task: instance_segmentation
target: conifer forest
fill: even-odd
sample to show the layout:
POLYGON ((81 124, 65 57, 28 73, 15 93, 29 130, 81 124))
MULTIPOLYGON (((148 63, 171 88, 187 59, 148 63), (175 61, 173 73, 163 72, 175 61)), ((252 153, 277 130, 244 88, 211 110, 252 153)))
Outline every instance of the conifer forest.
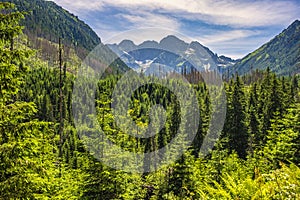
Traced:
MULTIPOLYGON (((183 111, 183 107, 189 108, 189 103, 182 105, 174 92, 155 81, 161 78, 137 72, 135 77, 142 77, 153 82, 136 89, 128 99, 129 107, 125 112, 130 120, 135 123, 137 128, 124 130, 116 122, 112 107, 115 102, 123 101, 122 95, 116 95, 113 102, 112 98, 116 86, 127 69, 122 61, 116 60, 97 83, 94 99, 94 107, 97 113, 95 121, 112 143, 133 154, 153 152, 164 147, 172 141, 178 129, 187 135, 192 128, 196 135, 186 150, 171 163, 159 162, 165 157, 174 157, 173 152, 185 143, 184 138, 178 138, 173 147, 152 156, 144 156, 137 160, 131 160, 124 154, 123 163, 117 163, 121 168, 115 168, 106 164, 96 157, 85 144, 85 139, 99 147, 96 153, 100 154, 107 149, 102 145, 97 145, 104 141, 97 136, 97 129, 92 127, 84 114, 88 109, 85 97, 74 102, 74 84, 81 88, 82 96, 88 96, 91 92, 84 84, 77 81, 78 73, 82 59, 78 54, 86 53, 83 46, 78 47, 66 44, 66 39, 57 37, 54 41, 38 38, 24 32, 27 28, 22 23, 28 14, 15 8, 14 4, 0 1, 0 164, 0 199, 108 199, 142 199, 146 200, 163 199, 177 200, 208 199, 249 199, 253 200, 272 199, 300 199, 300 75, 296 73, 283 76, 277 74, 267 66, 262 69, 255 69, 245 74, 233 73, 225 71, 221 74, 223 85, 226 115, 223 128, 218 131, 219 136, 212 147, 207 153, 203 154, 201 147, 213 123, 218 123, 213 116, 217 106, 212 94, 218 90, 206 82, 203 77, 213 78, 218 72, 199 72, 195 70, 182 69, 181 74, 188 82, 189 87, 196 95, 195 99, 199 105, 198 126, 189 128, 190 112, 183 111), (149 114, 153 105, 159 105, 166 110, 164 124, 160 127, 159 116, 153 115, 153 120, 158 123, 152 123, 149 114), (135 137, 127 133, 137 134, 150 124, 159 132, 150 138, 135 137), (141 169, 141 173, 122 170, 131 162, 141 169), (74 106, 80 106, 76 119, 74 119, 74 106), (89 138, 79 136, 82 131, 88 132, 89 138), (187 120, 186 126, 179 126, 183 120, 187 120), (85 126, 80 126, 76 121, 84 121, 85 126)), ((178 84, 174 73, 168 73, 168 84, 178 84)), ((131 82, 139 82, 133 78, 131 82)), ((124 92, 130 92, 124 87, 124 92)))

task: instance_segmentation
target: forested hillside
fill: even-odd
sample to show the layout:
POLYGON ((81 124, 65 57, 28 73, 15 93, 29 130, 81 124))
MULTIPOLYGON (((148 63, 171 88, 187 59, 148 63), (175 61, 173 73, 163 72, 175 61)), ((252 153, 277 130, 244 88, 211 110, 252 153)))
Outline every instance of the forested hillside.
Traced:
POLYGON ((9 2, 14 3, 17 10, 24 13, 26 17, 19 22, 25 27, 23 31, 27 37, 28 46, 39 51, 38 56, 47 61, 51 65, 55 65, 58 58, 53 55, 57 55, 59 39, 64 46, 65 58, 71 63, 77 65, 80 60, 84 59, 91 50, 101 43, 101 40, 93 30, 76 16, 70 13, 51 1, 37 0, 3 0, 3 2, 9 2))
POLYGON ((96 34, 91 28, 77 17, 70 13, 51 1, 37 0, 4 0, 4 2, 10 2, 15 4, 18 11, 22 11, 26 12, 26 18, 20 22, 25 26, 24 31, 27 35, 32 35, 38 37, 43 38, 52 42, 58 43, 59 38, 63 39, 66 44, 75 48, 83 48, 88 51, 92 50, 96 46, 101 42, 100 38, 96 34))
MULTIPOLYGON (((183 74, 191 84, 191 88, 195 91, 200 108, 200 124, 195 138, 189 149, 175 162, 157 169, 150 173, 129 173, 106 166, 94 157, 84 145, 84 138, 79 137, 78 132, 87 128, 92 138, 98 131, 87 127, 75 127, 72 109, 72 89, 78 75, 76 71, 70 71, 63 59, 56 61, 61 64, 57 69, 35 56, 35 52, 27 46, 27 37, 22 34, 22 28, 19 24, 24 15, 16 10, 12 4, 0 2, 0 159, 0 199, 300 199, 300 114, 300 95, 299 76, 278 77, 268 69, 261 71, 257 70, 245 76, 236 76, 224 83, 227 101, 227 109, 225 125, 215 146, 205 157, 201 156, 200 148, 209 128, 214 99, 210 98, 211 89, 200 77, 206 75, 194 72, 183 74)), ((111 96, 122 74, 113 73, 113 68, 98 82, 95 103, 98 122, 112 142, 125 149, 135 153, 155 151, 168 143, 177 131, 181 115, 185 116, 190 113, 181 113, 176 96, 166 88, 158 84, 148 84, 135 91, 130 100, 129 116, 141 129, 150 123, 148 113, 151 106, 161 104, 167 111, 165 127, 156 135, 148 139, 134 138, 116 126, 112 112, 111 96)), ((143 167, 164 155, 158 155, 154 158, 141 158, 138 164, 143 167)), ((83 110, 87 109, 84 102, 78 102, 83 110)), ((83 89, 83 96, 91 93, 88 89, 83 89)), ((182 132, 188 131, 188 127, 182 127, 182 132)), ((60 53, 63 58, 64 52, 60 46, 60 53)), ((101 142, 96 136, 94 142, 101 142)), ((171 84, 176 82, 170 79, 171 84)), ((57 54, 52 56, 58 58, 57 54)), ((74 69, 78 67, 69 66, 74 69)))
POLYGON ((286 29, 270 41, 255 51, 249 54, 238 62, 232 69, 233 73, 245 74, 258 69, 265 70, 269 67, 271 71, 278 75, 282 75, 286 76, 300 73, 300 21, 296 20, 286 29))
MULTIPOLYGON (((36 56, 42 60, 47 62, 50 67, 57 67, 59 64, 58 60, 59 60, 58 52, 60 43, 64 53, 63 57, 66 67, 69 72, 74 72, 89 53, 96 47, 102 45, 103 51, 106 51, 106 56, 115 57, 113 52, 103 45, 100 39, 93 30, 76 16, 51 1, 39 0, 3 0, 3 2, 10 2, 16 5, 14 9, 20 12, 26 17, 20 20, 20 25, 24 26, 23 31, 27 39, 22 41, 23 44, 37 51, 36 56)), ((109 66, 115 70, 124 71, 128 69, 126 65, 119 58, 109 66)))

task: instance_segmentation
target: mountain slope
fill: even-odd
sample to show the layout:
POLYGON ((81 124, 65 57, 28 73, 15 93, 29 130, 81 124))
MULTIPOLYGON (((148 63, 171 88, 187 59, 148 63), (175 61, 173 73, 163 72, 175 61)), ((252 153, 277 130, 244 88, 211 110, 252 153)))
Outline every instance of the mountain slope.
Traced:
POLYGON ((277 36, 269 42, 265 44, 257 50, 251 53, 242 59, 234 66, 232 71, 233 73, 244 74, 249 72, 252 70, 259 69, 263 70, 269 67, 271 71, 272 71, 279 75, 291 75, 296 73, 300 73, 300 21, 297 20, 290 25, 290 26, 277 36))
MULTIPOLYGON (((58 43, 59 39, 62 39, 63 47, 63 62, 65 62, 71 70, 77 69, 89 53, 97 47, 102 50, 97 57, 92 59, 96 63, 107 63, 109 66, 109 71, 114 72, 123 72, 129 69, 124 62, 123 62, 108 48, 107 48, 102 44, 100 39, 94 31, 86 24, 75 16, 53 2, 42 0, 3 0, 6 2, 10 2, 15 4, 17 10, 26 12, 25 19, 21 22, 25 29, 24 32, 26 34, 29 41, 28 46, 37 50, 40 58, 45 61, 51 66, 57 66, 58 56, 58 43)), ((92 67, 99 67, 94 64, 92 67)))
POLYGON ((59 38, 62 38, 65 45, 71 46, 82 51, 90 51, 101 42, 100 38, 97 35, 89 26, 75 16, 53 2, 49 1, 39 0, 5 0, 3 1, 14 3, 19 11, 24 11, 28 13, 22 23, 25 27, 24 31, 33 41, 36 37, 45 39, 52 42, 58 43, 59 38))
POLYGON ((217 70, 222 71, 221 68, 232 67, 235 63, 235 61, 231 59, 224 56, 219 57, 214 53, 204 46, 197 42, 186 43, 175 36, 169 35, 161 40, 159 43, 155 41, 145 41, 139 45, 135 45, 132 41, 125 40, 118 44, 109 44, 108 47, 120 57, 128 66, 137 71, 142 70, 147 73, 151 68, 157 69, 161 66, 166 66, 178 72, 182 72, 185 68, 188 70, 192 68, 195 68, 199 70, 217 70))

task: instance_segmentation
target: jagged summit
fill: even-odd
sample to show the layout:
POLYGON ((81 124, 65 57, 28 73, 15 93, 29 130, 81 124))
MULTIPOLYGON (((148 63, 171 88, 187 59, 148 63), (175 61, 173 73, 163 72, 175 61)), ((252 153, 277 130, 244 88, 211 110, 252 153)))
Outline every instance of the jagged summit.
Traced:
POLYGON ((142 63, 144 68, 160 64, 169 66, 173 68, 178 71, 182 71, 181 67, 193 67, 197 66, 197 69, 204 70, 218 70, 223 71, 219 68, 224 68, 233 66, 236 62, 234 60, 223 56, 225 58, 219 57, 208 48, 196 41, 189 43, 186 42, 173 35, 168 35, 159 42, 147 40, 136 46, 132 41, 128 40, 124 40, 118 44, 114 44, 108 45, 128 66, 135 70, 139 69, 142 63))

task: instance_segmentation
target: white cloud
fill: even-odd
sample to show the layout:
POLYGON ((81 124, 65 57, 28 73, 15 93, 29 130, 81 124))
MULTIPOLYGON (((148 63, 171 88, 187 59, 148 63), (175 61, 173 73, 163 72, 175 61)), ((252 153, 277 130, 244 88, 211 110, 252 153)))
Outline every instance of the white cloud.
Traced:
POLYGON ((53 1, 59 5, 65 8, 73 13, 78 14, 81 12, 89 11, 94 10, 101 10, 104 5, 105 1, 97 0, 51 0, 53 1))
POLYGON ((162 15, 156 14, 152 14, 148 12, 140 12, 138 15, 130 13, 131 14, 121 14, 117 15, 122 19, 120 20, 124 19, 128 22, 132 23, 134 25, 130 28, 134 28, 153 27, 160 27, 171 28, 175 30, 178 30, 180 25, 178 21, 172 18, 162 15))
POLYGON ((59 4, 77 11, 84 10, 97 10, 105 9, 106 6, 111 6, 123 9, 133 13, 140 11, 155 12, 153 11, 166 12, 188 19, 199 20, 203 20, 209 23, 224 25, 250 27, 272 25, 281 25, 290 23, 292 19, 299 16, 299 5, 292 1, 282 0, 267 0, 253 1, 245 0, 247 1, 239 0, 150 0, 89 0, 85 1, 79 0, 54 0, 59 4))
POLYGON ((183 11, 182 15, 186 18, 203 20, 213 24, 224 25, 248 27, 276 25, 276 24, 289 23, 291 19, 298 15, 298 9, 296 4, 290 1, 282 0, 272 1, 268 0, 254 1, 221 0, 217 1, 213 0, 206 0, 197 2, 197 3, 193 0, 187 0, 185 4, 185 9, 181 10, 183 11), (193 6, 189 7, 189 2, 191 2, 193 6))
MULTIPOLYGON (((119 42, 124 39, 129 39, 138 44, 146 40, 154 40, 158 41, 167 35, 175 35, 180 36, 177 32, 191 33, 194 38, 218 53, 228 55, 237 58, 255 49, 268 40, 266 33, 269 30, 261 28, 287 27, 295 18, 299 18, 300 3, 295 0, 52 0, 57 3, 89 23, 103 40, 105 42, 110 43, 119 42), (218 27, 212 28, 208 31, 204 31, 205 35, 197 36, 196 30, 186 30, 183 25, 190 22, 184 22, 183 19, 194 21, 203 21, 211 25, 223 25, 230 27, 230 31, 224 31, 218 30, 218 27), (112 9, 113 13, 105 14, 106 19, 91 16, 90 11, 93 15, 97 11, 101 17, 101 13, 107 13, 108 9, 112 9), (123 30, 133 30, 124 33, 123 30), (161 29, 155 27, 162 27, 166 30, 161 29), (121 12, 117 13, 119 9, 121 12)), ((185 41, 190 42, 189 38, 184 38, 185 41)), ((194 28, 203 28, 203 25, 194 28)), ((274 34, 277 34, 278 28, 274 34)))
POLYGON ((243 39, 252 36, 259 35, 260 33, 259 31, 245 30, 233 30, 229 31, 221 31, 213 32, 212 34, 208 35, 198 38, 198 40, 205 44, 209 45, 212 44, 217 44, 221 42, 226 42, 230 41, 243 39))
POLYGON ((129 39, 133 41, 138 44, 146 40, 151 40, 160 41, 164 37, 168 35, 180 35, 179 33, 180 25, 178 21, 163 15, 157 15, 146 12, 140 11, 138 15, 130 14, 132 13, 120 14, 116 14, 113 19, 121 22, 125 22, 116 26, 112 21, 111 27, 107 24, 103 24, 100 20, 97 19, 95 24, 97 24, 94 29, 103 39, 103 43, 117 43, 125 39, 129 39))

